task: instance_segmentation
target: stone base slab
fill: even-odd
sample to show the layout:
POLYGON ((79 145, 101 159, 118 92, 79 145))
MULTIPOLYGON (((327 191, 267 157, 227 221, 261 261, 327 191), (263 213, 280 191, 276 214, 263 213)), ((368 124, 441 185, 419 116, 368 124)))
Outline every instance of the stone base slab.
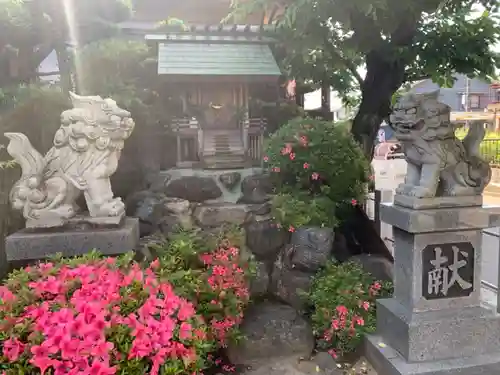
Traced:
POLYGON ((500 353, 500 316, 493 309, 479 306, 466 308, 452 308, 448 309, 413 313, 409 312, 396 299, 383 299, 377 301, 377 333, 384 337, 385 343, 393 348, 410 362, 438 360, 461 357, 469 357, 486 353, 496 352, 500 353))
POLYGON ((376 335, 370 335, 366 337, 365 346, 365 355, 367 359, 379 375, 496 375, 500 374, 500 352, 492 353, 470 357, 460 357, 444 360, 423 362, 409 363, 394 349, 385 343, 381 337, 376 335))
POLYGON ((430 209, 435 208, 448 208, 469 207, 482 206, 483 202, 482 195, 470 196, 456 196, 444 197, 420 198, 396 194, 394 197, 394 204, 416 210, 430 209))
POLYGON ((106 255, 115 255, 125 253, 135 249, 139 240, 139 224, 137 219, 133 218, 126 218, 119 227, 107 228, 93 228, 83 227, 60 228, 49 230, 23 230, 6 237, 5 242, 7 261, 36 260, 46 258, 57 253, 61 253, 65 256, 76 256, 85 254, 95 249, 106 255))
POLYGON ((68 220, 67 226, 75 226, 83 224, 86 224, 98 226, 113 226, 117 227, 120 226, 125 216, 124 214, 119 216, 107 217, 92 217, 89 215, 80 215, 75 217, 68 220))
POLYGON ((416 210, 404 207, 391 203, 382 203, 380 206, 380 215, 381 221, 410 233, 424 233, 467 230, 475 230, 500 226, 500 206, 491 206, 485 205, 478 207, 446 208, 420 210, 416 210))

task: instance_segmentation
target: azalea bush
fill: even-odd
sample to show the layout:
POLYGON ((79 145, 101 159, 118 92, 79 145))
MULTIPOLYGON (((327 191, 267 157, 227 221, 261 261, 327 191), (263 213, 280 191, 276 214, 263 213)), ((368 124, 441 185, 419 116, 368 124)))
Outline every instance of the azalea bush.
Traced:
POLYGON ((360 265, 354 262, 338 263, 331 262, 321 271, 314 278, 310 292, 307 297, 312 308, 312 319, 313 329, 317 339, 318 349, 326 350, 335 358, 355 351, 361 343, 364 335, 374 332, 376 324, 375 299, 389 297, 392 293, 392 284, 375 280, 371 275, 364 271, 360 265))
POLYGON ((207 339, 209 328, 193 303, 177 294, 171 284, 158 276, 159 262, 155 261, 144 270, 128 255, 119 259, 109 258, 101 259, 96 253, 81 258, 44 263, 14 272, 5 285, 0 287, 0 309, 2 356, 0 365, 5 374, 97 374, 101 375, 116 374, 196 374, 207 366, 208 355, 213 349, 213 343, 207 339))
POLYGON ((278 197, 273 204, 276 220, 284 220, 283 225, 295 227, 304 225, 334 227, 336 223, 335 210, 350 206, 364 199, 367 185, 370 180, 370 165, 361 150, 348 131, 343 127, 336 127, 334 123, 311 119, 297 118, 282 127, 270 137, 263 160, 272 175, 278 197), (307 208, 309 214, 302 218, 293 212, 293 206, 299 206, 298 200, 302 202, 302 208, 307 208), (290 202, 289 197, 295 197, 294 202, 290 202))
POLYGON ((195 231, 181 231, 150 245, 158 257, 152 263, 142 264, 134 262, 132 254, 116 258, 103 258, 96 252, 70 260, 60 258, 12 272, 6 284, 0 287, 0 339, 1 347, 0 370, 7 375, 28 374, 137 375, 142 374, 195 375, 215 365, 226 371, 232 368, 217 357, 218 350, 226 346, 230 340, 240 339, 238 327, 242 320, 244 309, 249 301, 249 282, 254 269, 251 257, 244 257, 233 244, 237 237, 235 232, 214 234, 210 239, 195 231))
POLYGON ((182 231, 173 234, 164 241, 154 246, 154 250, 158 257, 159 266, 158 273, 160 278, 168 280, 174 287, 177 293, 193 302, 197 311, 208 324, 209 339, 214 341, 216 347, 225 347, 230 340, 238 340, 240 336, 238 328, 243 318, 243 312, 249 301, 249 284, 255 268, 252 258, 244 257, 239 248, 233 246, 235 233, 221 230, 209 237, 200 235, 197 231, 182 231))

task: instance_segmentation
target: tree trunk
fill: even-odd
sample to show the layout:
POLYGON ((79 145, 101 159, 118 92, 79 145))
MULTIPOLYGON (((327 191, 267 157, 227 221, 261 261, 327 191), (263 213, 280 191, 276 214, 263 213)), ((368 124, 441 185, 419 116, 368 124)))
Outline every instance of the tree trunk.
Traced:
POLYGON ((69 54, 64 43, 59 43, 56 48, 56 51, 60 76, 60 81, 63 92, 68 93, 69 91, 73 91, 73 88, 71 76, 71 63, 69 54))
POLYGON ((331 110, 331 89, 329 84, 325 81, 323 81, 321 87, 321 113, 322 119, 326 121, 330 121, 333 120, 331 110))
POLYGON ((354 119, 351 131, 354 137, 360 144, 365 154, 370 161, 373 157, 375 137, 383 120, 387 119, 391 111, 391 100, 393 95, 400 87, 404 81, 404 72, 405 64, 401 61, 397 60, 395 61, 388 58, 390 54, 385 51, 380 51, 376 50, 370 52, 366 58, 367 73, 362 86, 362 100, 357 114, 354 119))

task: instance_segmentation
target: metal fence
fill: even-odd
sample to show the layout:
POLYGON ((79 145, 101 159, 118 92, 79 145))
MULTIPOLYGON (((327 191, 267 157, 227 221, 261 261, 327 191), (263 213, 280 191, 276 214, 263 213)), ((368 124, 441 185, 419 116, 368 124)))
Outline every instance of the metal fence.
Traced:
POLYGON ((500 166, 500 138, 493 138, 491 139, 486 139, 481 142, 480 149, 480 153, 483 158, 491 164, 500 166))

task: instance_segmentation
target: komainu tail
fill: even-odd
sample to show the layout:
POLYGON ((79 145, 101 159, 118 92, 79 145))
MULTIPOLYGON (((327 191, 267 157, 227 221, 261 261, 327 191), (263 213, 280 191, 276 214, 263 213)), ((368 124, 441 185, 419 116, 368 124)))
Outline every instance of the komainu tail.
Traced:
POLYGON ((481 125, 483 123, 473 122, 470 126, 467 134, 462 142, 464 146, 466 153, 468 157, 477 156, 475 157, 480 157, 480 146, 485 136, 486 132, 485 128, 481 125))
POLYGON ((28 138, 23 133, 5 133, 5 135, 10 141, 7 147, 7 151, 10 155, 20 166, 22 171, 22 175, 21 179, 40 176, 44 168, 44 164, 45 164, 43 156, 32 146, 28 138))
POLYGON ((20 166, 22 170, 21 178, 15 183, 10 192, 9 199, 12 205, 16 209, 23 210, 23 215, 28 218, 30 206, 28 202, 34 200, 38 203, 42 201, 47 197, 37 189, 41 181, 43 171, 45 162, 42 156, 31 144, 28 138, 23 133, 5 133, 5 135, 10 141, 7 147, 7 151, 10 155, 20 166))
POLYGON ((474 190, 479 194, 483 192, 484 188, 487 186, 491 179, 491 166, 484 160, 483 160, 480 154, 480 146, 485 136, 486 132, 482 122, 476 122, 471 123, 468 133, 462 142, 465 150, 467 160, 466 161, 468 168, 468 177, 473 182, 468 185, 474 186, 474 190))

